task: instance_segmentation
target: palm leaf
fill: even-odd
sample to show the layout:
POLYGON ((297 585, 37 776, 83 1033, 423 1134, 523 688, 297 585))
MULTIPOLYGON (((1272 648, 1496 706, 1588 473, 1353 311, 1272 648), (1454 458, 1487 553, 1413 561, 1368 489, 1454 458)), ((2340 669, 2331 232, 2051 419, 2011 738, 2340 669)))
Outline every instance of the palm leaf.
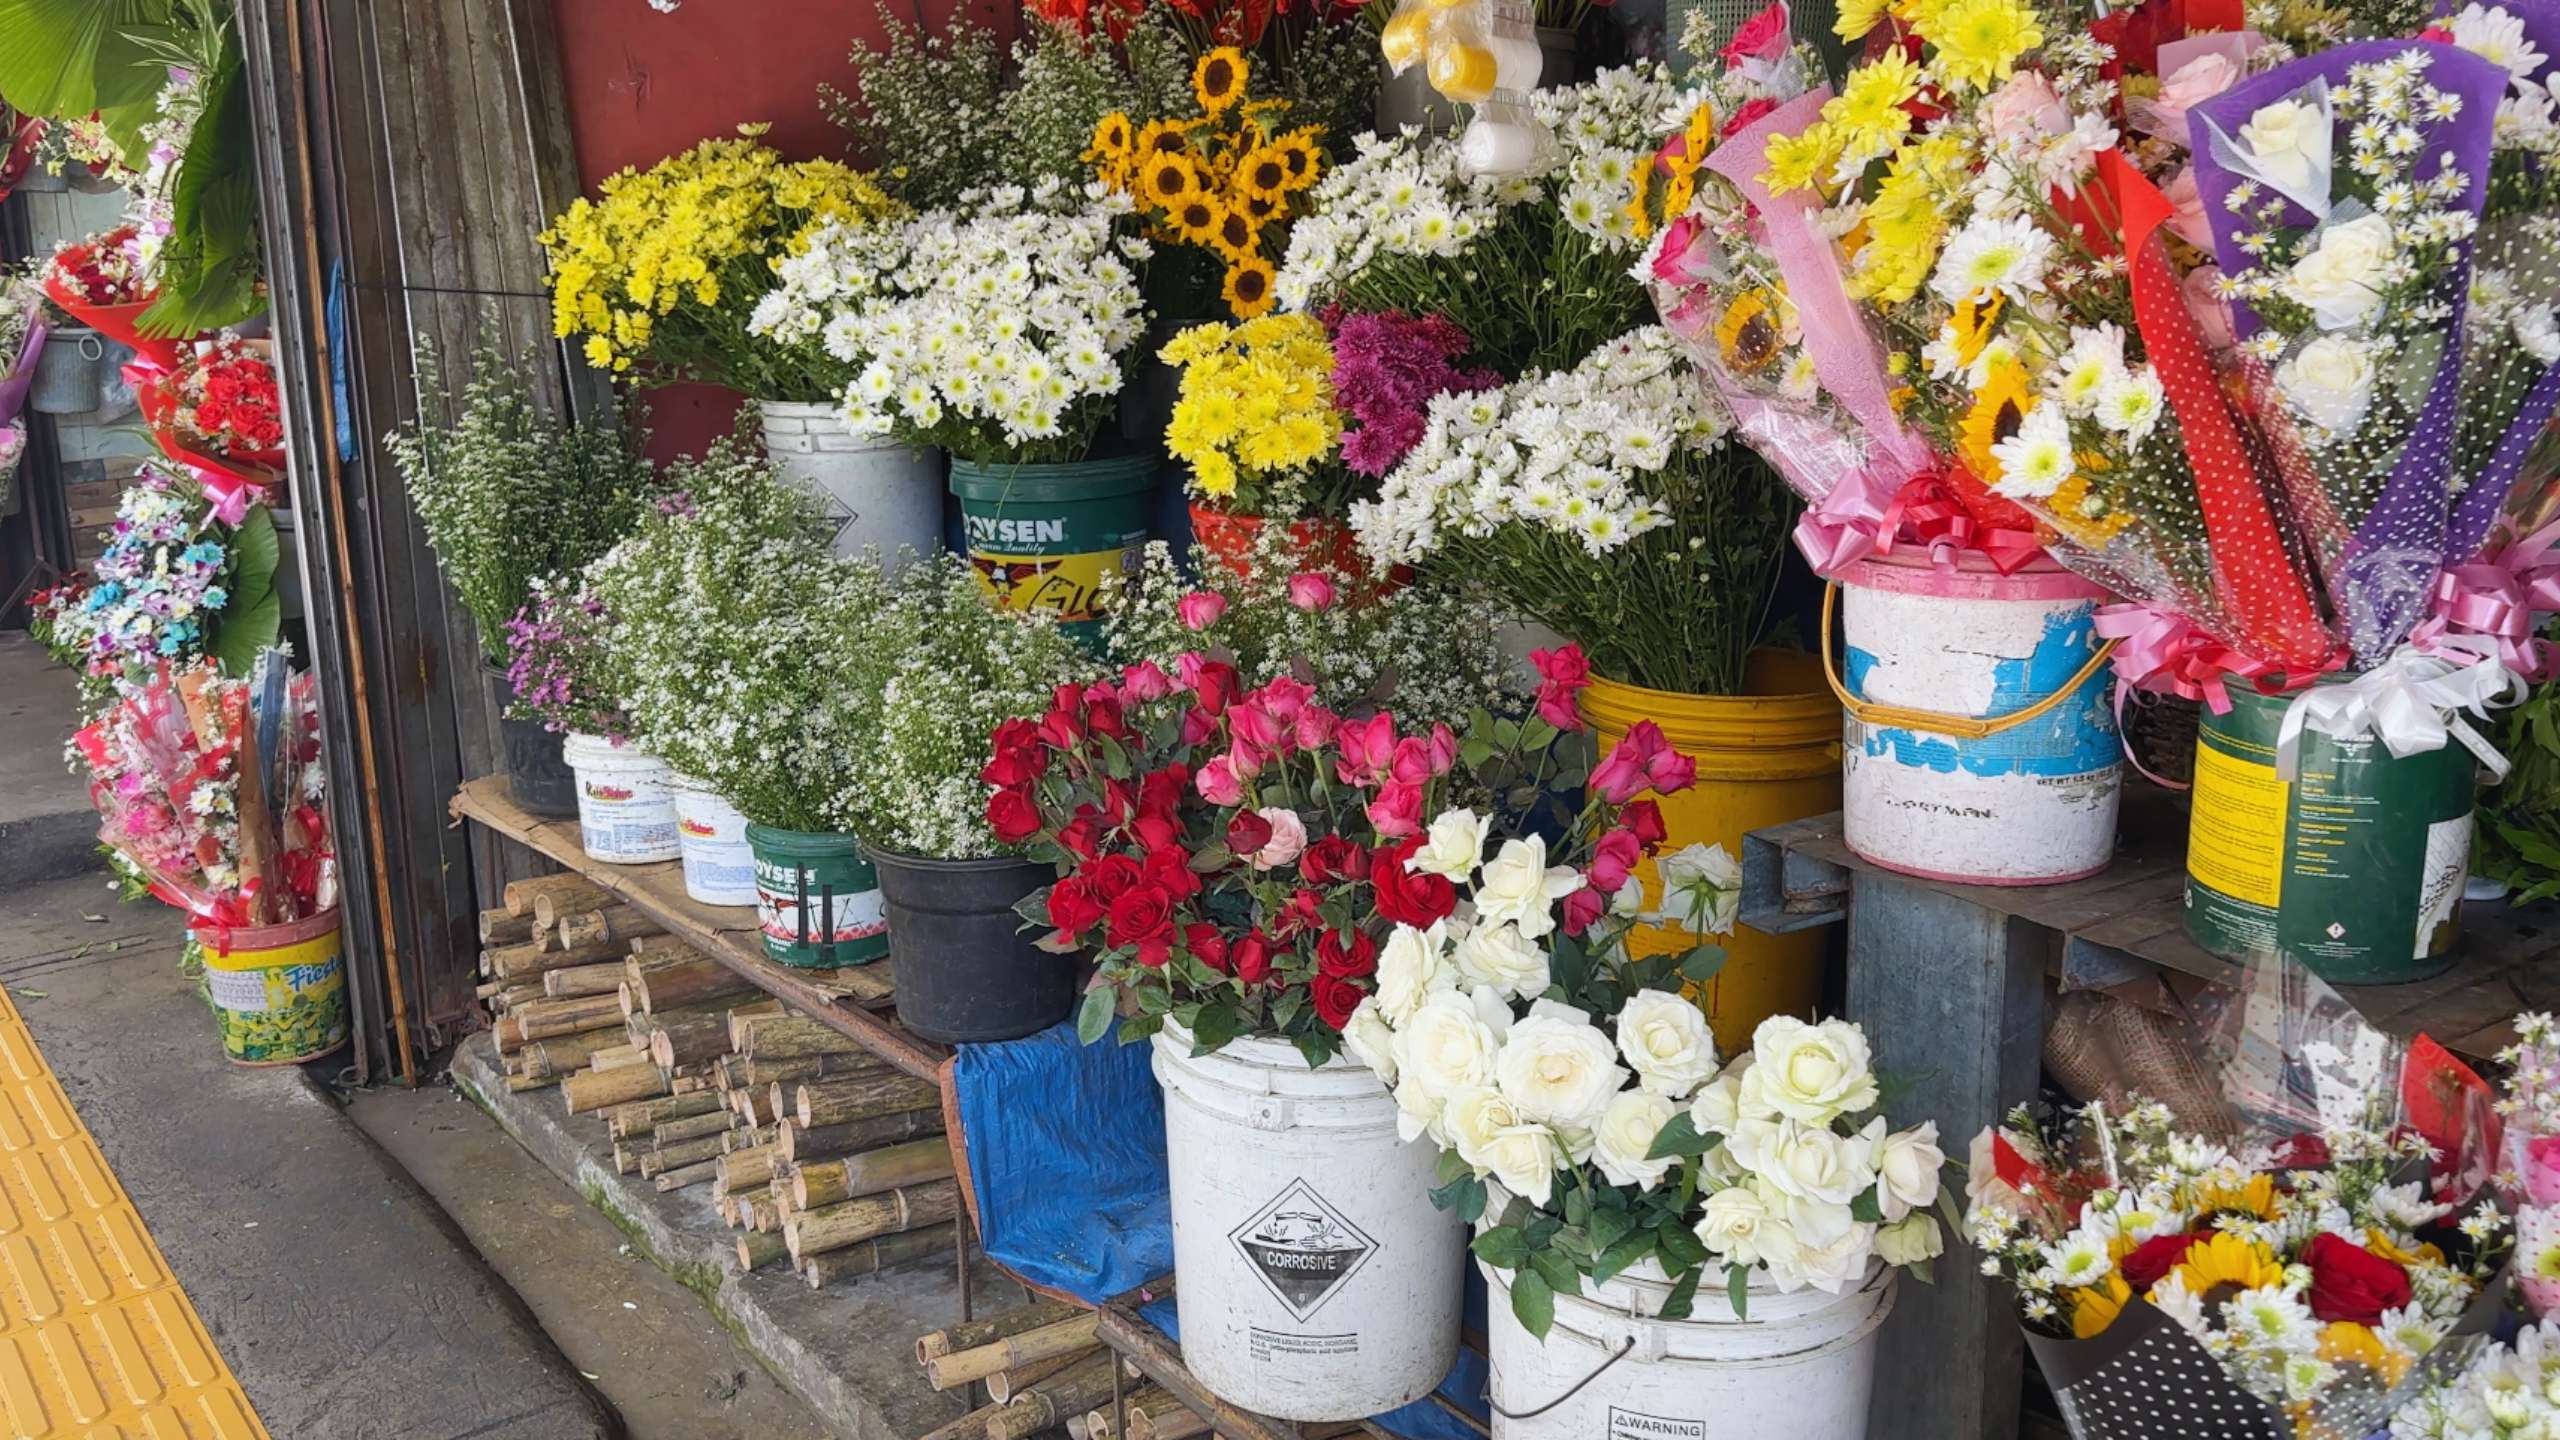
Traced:
POLYGON ((154 40, 169 36, 175 15, 172 0, 0 0, 0 98, 22 113, 49 118, 83 118, 94 111, 128 114, 138 102, 145 113, 167 76, 149 48, 154 40))
POLYGON ((160 299, 140 318, 139 327, 145 335, 184 337, 238 323, 263 307, 255 285, 261 268, 259 213, 245 67, 236 43, 226 44, 218 64, 204 79, 204 107, 188 143, 172 195, 172 228, 159 260, 160 299))

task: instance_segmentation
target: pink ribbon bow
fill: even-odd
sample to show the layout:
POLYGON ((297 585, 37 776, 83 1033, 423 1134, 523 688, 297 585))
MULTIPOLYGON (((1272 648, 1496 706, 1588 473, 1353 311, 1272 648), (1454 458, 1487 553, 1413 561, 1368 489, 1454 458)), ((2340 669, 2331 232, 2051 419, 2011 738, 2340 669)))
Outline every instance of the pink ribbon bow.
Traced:
POLYGON ((2426 653, 2439 653, 2457 636, 2479 636, 2495 642, 2499 662, 2529 683, 2550 679, 2560 668, 2560 654, 2536 635, 2540 616, 2560 611, 2560 557, 2551 552, 2560 545, 2560 521, 2438 574, 2427 617, 2411 630, 2409 644, 2426 653))
POLYGON ((2099 608, 2092 624, 2097 635, 2120 642, 2110 663, 2122 683, 2132 688, 2199 701, 2218 714, 2227 714, 2232 706, 2224 682, 2231 677, 2254 683, 2272 672, 2272 665, 2241 656, 2181 616, 2136 603, 2116 603, 2099 608))

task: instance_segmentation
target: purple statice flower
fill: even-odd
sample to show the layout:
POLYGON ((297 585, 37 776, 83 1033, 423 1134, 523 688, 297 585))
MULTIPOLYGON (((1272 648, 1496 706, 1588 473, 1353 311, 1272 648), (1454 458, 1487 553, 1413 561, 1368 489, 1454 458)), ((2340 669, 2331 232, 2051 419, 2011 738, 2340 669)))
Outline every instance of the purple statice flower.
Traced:
POLYGON ((1333 378, 1337 406, 1353 423, 1344 432, 1341 452, 1347 467, 1362 475, 1381 478, 1418 444, 1424 434, 1430 400, 1442 393, 1473 393, 1499 388, 1502 377, 1487 368, 1460 368, 1454 363, 1472 343, 1464 329, 1441 315, 1414 316, 1397 311, 1351 313, 1335 310, 1324 317, 1331 332, 1335 363, 1333 378))
POLYGON ((627 719, 612 696, 599 693, 605 630, 603 607, 590 596, 541 590, 505 624, 509 655, 507 678, 514 700, 510 711, 560 733, 574 732, 617 738, 627 733, 627 719))

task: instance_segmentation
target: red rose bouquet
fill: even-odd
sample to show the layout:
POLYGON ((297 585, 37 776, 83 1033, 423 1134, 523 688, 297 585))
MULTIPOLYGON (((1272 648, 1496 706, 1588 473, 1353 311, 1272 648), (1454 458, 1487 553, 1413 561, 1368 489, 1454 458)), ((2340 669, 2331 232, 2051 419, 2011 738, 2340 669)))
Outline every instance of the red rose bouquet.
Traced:
MULTIPOLYGON (((1546 796, 1586 784, 1549 717, 1573 717, 1569 694, 1520 720, 1479 714, 1463 736, 1446 725, 1401 732, 1391 712, 1340 716, 1315 703, 1313 686, 1286 674, 1248 692, 1229 662, 1193 652, 1168 672, 1150 661, 1126 667, 1118 681, 1058 688, 1045 715, 1006 721, 995 733, 988 818, 1001 839, 1058 866, 1059 880, 1021 905, 1025 920, 1049 927, 1044 949, 1096 952, 1100 969, 1077 1023, 1087 1042, 1100 1037, 1125 999, 1124 1043, 1156 1033, 1168 1016, 1192 1033, 1202 1054, 1245 1034, 1286 1038, 1314 1066, 1337 1054, 1354 1013, 1375 988, 1385 942, 1398 930, 1464 925, 1456 884, 1431 858, 1448 833, 1536 833, 1549 892, 1595 890, 1588 905, 1564 904, 1562 929, 1577 935, 1601 917, 1611 878, 1625 903, 1629 856, 1660 842, 1661 824, 1640 791, 1684 789, 1692 777, 1671 756, 1658 773, 1595 783, 1580 814, 1558 815, 1546 796), (1525 800, 1501 815, 1472 808, 1484 794, 1525 800)), ((1627 743, 1642 753, 1671 753, 1642 723, 1627 743)))
POLYGON ((99 235, 61 247, 41 271, 41 285, 47 297, 70 316, 131 347, 157 363, 166 364, 175 355, 175 341, 142 337, 137 327, 141 314, 159 300, 157 288, 149 281, 142 259, 137 229, 129 224, 99 235))
POLYGON ((162 368, 141 360, 125 368, 147 423, 170 458, 253 484, 269 485, 284 462, 284 433, 279 386, 266 341, 227 336, 200 342, 178 354, 173 365, 162 368))

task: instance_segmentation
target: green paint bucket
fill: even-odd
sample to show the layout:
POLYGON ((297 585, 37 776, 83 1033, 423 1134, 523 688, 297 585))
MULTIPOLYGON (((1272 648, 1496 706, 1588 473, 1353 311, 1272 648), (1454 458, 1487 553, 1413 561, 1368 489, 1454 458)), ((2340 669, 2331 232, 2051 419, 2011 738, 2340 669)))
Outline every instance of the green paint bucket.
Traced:
POLYGON ((766 956, 778 963, 799 968, 836 968, 870 964, 888 954, 887 925, 877 875, 854 838, 846 834, 790 831, 749 823, 744 831, 754 864, 759 924, 766 956))
POLYGON ((1008 609, 1049 613, 1087 645, 1099 639, 1096 599, 1105 575, 1134 576, 1146 541, 1160 460, 1153 453, 1064 463, 1011 465, 952 460, 949 486, 960 502, 969 559, 988 595, 1008 609))
POLYGON ((2198 735, 2185 898, 2189 933, 2206 951, 2232 958, 2281 951, 2338 984, 2389 984, 2425 979, 2451 966, 2472 840, 2476 761, 2459 744, 2399 759, 2374 737, 2343 740, 2305 729, 2295 780, 2280 779, 2275 765, 2279 730, 2291 697, 2267 697, 2235 684, 2228 715, 2205 714, 2198 735))

